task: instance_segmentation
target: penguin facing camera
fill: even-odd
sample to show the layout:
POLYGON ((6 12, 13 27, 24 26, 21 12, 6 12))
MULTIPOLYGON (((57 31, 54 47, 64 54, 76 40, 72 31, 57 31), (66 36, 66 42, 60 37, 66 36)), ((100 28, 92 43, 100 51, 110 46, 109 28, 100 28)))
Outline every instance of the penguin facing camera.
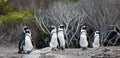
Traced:
POLYGON ((24 26, 23 29, 23 33, 21 39, 19 41, 18 49, 18 53, 30 53, 31 50, 32 52, 33 46, 31 42, 31 37, 32 39, 31 35, 31 31, 30 31, 28 26, 24 26))
POLYGON ((57 38, 57 30, 55 26, 51 26, 51 39, 49 44, 52 49, 53 50, 57 50, 58 43, 57 38))
POLYGON ((28 28, 26 31, 25 37, 25 41, 23 47, 23 49, 24 53, 28 54, 29 53, 32 51, 33 47, 31 39, 32 39, 31 34, 31 32, 28 28))
POLYGON ((80 38, 79 45, 81 46, 82 50, 87 50, 88 44, 87 37, 86 26, 82 26, 81 29, 80 38))
POLYGON ((61 50, 64 50, 65 48, 65 43, 64 30, 64 26, 62 25, 61 24, 58 28, 58 35, 59 45, 61 46, 59 46, 61 50))
POLYGON ((94 40, 92 46, 93 44, 93 48, 99 48, 100 46, 100 44, 99 39, 100 41, 99 31, 95 31, 94 36, 94 40))

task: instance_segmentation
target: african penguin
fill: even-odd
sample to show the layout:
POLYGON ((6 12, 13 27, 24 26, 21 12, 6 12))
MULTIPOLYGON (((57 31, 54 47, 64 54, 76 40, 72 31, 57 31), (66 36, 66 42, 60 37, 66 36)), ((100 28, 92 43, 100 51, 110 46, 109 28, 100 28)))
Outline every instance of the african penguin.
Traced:
POLYGON ((94 34, 94 40, 92 46, 93 44, 93 48, 99 48, 100 47, 99 38, 100 40, 99 35, 99 31, 96 31, 94 34))
POLYGON ((19 41, 18 48, 18 53, 23 53, 23 47, 25 39, 25 36, 26 32, 25 31, 30 28, 28 26, 24 26, 23 29, 23 33, 19 41))
POLYGON ((51 26, 52 30, 51 31, 51 39, 49 44, 52 49, 53 50, 57 50, 58 43, 57 38, 57 30, 55 26, 51 26))
POLYGON ((32 39, 31 35, 31 31, 28 29, 24 32, 26 32, 25 37, 24 46, 23 44, 23 49, 24 53, 30 53, 32 51, 33 47, 31 39, 32 39))
POLYGON ((65 49, 65 45, 64 32, 64 26, 62 25, 61 24, 58 28, 58 38, 60 42, 60 49, 64 50, 65 49))
POLYGON ((86 50, 88 45, 87 37, 86 26, 82 26, 81 28, 80 39, 79 43, 82 49, 82 50, 86 50))

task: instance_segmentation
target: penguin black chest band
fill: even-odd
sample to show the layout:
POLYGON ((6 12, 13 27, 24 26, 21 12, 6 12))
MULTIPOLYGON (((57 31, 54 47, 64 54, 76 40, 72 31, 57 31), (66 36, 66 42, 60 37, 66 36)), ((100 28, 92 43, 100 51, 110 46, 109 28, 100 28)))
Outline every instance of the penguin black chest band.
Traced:
POLYGON ((32 39, 30 35, 26 34, 26 36, 28 36, 32 39))
POLYGON ((58 32, 62 31, 64 30, 60 30, 58 32))
POLYGON ((81 33, 85 32, 86 34, 86 31, 82 31, 81 33))
POLYGON ((99 35, 95 35, 94 38, 98 36, 99 35))
POLYGON ((52 34, 57 32, 52 32, 51 35, 54 35, 52 34))

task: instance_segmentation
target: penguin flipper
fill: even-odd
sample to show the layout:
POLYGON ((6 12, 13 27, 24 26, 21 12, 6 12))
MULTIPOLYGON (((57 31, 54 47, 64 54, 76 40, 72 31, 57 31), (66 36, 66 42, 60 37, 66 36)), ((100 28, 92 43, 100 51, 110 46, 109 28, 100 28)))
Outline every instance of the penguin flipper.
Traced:
POLYGON ((30 54, 32 52, 30 51, 28 51, 23 53, 27 54, 30 54))
POLYGON ((22 53, 23 51, 23 47, 25 44, 24 40, 23 42, 20 43, 22 44, 20 44, 18 53, 22 53))
POLYGON ((87 50, 87 47, 82 47, 82 51, 83 51, 87 50))

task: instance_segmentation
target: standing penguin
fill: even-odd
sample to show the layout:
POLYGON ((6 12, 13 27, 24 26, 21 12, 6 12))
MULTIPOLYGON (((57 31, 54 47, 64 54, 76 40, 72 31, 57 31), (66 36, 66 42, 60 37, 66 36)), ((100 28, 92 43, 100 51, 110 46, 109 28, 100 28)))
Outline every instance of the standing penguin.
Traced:
POLYGON ((25 31, 30 28, 28 26, 24 26, 23 29, 23 33, 19 41, 18 48, 18 53, 23 53, 23 47, 25 39, 25 36, 26 32, 25 31))
POLYGON ((94 34, 94 40, 92 46, 93 44, 93 48, 99 48, 100 47, 99 38, 99 31, 96 31, 94 34))
POLYGON ((52 28, 51 33, 51 40, 49 44, 52 49, 53 50, 57 50, 58 43, 57 38, 57 30, 55 26, 51 26, 51 30, 52 28))
POLYGON ((28 29, 24 32, 26 32, 25 37, 24 46, 23 44, 23 49, 24 53, 30 53, 32 51, 33 47, 31 39, 32 39, 31 35, 31 31, 28 29))
POLYGON ((61 24, 58 28, 58 38, 60 42, 60 49, 64 50, 65 49, 65 45, 64 32, 64 26, 62 25, 61 24))
POLYGON ((82 26, 81 29, 80 39, 79 43, 82 49, 82 50, 86 50, 88 45, 87 37, 86 26, 82 26))
POLYGON ((18 53, 30 53, 30 52, 33 47, 33 46, 31 42, 31 31, 30 31, 28 26, 24 26, 23 29, 23 33, 22 37, 19 42, 19 45, 18 50, 19 48, 18 53))

